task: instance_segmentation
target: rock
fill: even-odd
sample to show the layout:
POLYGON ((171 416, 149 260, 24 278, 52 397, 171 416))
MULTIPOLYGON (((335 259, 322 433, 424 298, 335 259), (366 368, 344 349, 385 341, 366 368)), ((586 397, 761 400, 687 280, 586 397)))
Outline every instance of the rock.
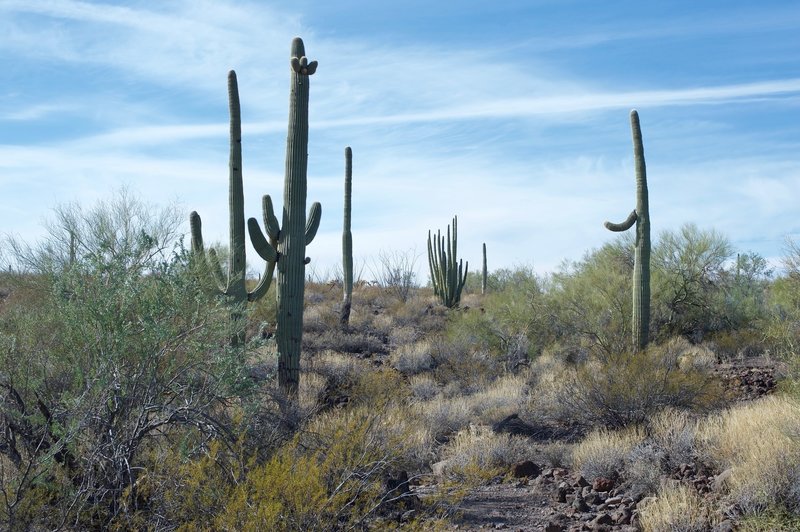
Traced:
POLYGON ((604 477, 598 477, 593 481, 592 486, 593 490, 599 492, 607 492, 614 488, 614 481, 604 477))
POLYGON ((544 532, 563 532, 566 530, 565 526, 557 522, 550 520, 544 529, 544 532))
POLYGON ((611 516, 615 524, 620 525, 627 525, 631 523, 632 513, 630 509, 624 506, 620 506, 611 516))
POLYGON ((560 503, 565 503, 567 500, 567 489, 565 486, 559 485, 556 491, 556 501, 560 503))
POLYGON ((725 519, 712 528, 712 532, 734 532, 735 528, 733 521, 729 519, 725 519))
POLYGON ((590 486, 590 484, 582 475, 578 474, 573 483, 574 486, 583 488, 584 487, 590 486))
POLYGON ((591 510, 590 506, 586 502, 583 497, 581 491, 576 491, 574 500, 573 501, 572 506, 576 511, 581 512, 587 512, 591 510))
POLYGON ((603 512, 598 514, 596 518, 591 522, 592 526, 601 525, 610 525, 614 524, 613 518, 607 512, 603 512))
POLYGON ((513 465, 511 469, 511 475, 515 478, 535 478, 541 474, 541 468, 532 461, 526 460, 513 465))
POLYGON ((622 501, 622 497, 620 496, 613 496, 615 497, 610 497, 606 499, 605 504, 608 506, 617 505, 621 503, 622 501))

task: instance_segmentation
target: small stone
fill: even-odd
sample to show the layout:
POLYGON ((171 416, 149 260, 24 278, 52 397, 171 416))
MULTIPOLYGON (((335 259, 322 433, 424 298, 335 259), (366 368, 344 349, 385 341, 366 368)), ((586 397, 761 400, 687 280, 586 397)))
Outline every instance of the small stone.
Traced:
POLYGON ((630 509, 624 506, 622 506, 615 511, 612 515, 613 520, 615 524, 620 525, 626 525, 631 523, 632 513, 630 509))
POLYGON ((620 504, 622 501, 622 497, 620 496, 615 496, 613 497, 609 497, 605 502, 606 505, 609 506, 620 504))
POLYGON ((733 522, 729 519, 725 519, 716 525, 712 530, 712 532, 733 532, 735 529, 733 522))
POLYGON ((560 503, 565 503, 567 500, 567 491, 566 487, 559 486, 557 489, 556 494, 556 501, 560 503))
POLYGON ((553 521, 551 521, 544 527, 544 532, 563 532, 566 530, 564 526, 564 525, 561 524, 553 521))
POLYGON ((573 501, 572 506, 576 511, 581 512, 587 512, 591 510, 590 506, 586 502, 583 497, 581 491, 576 491, 575 495, 575 499, 573 501))
POLYGON ((592 522, 593 525, 612 525, 614 522, 613 518, 607 512, 603 512, 599 514, 592 522))
POLYGON ((582 487, 586 487, 590 486, 590 484, 582 475, 578 475, 574 482, 574 486, 584 488, 582 487))
POLYGON ((599 477, 594 480, 592 486, 593 490, 599 492, 607 492, 611 490, 614 486, 614 482, 611 480, 604 477, 599 477))

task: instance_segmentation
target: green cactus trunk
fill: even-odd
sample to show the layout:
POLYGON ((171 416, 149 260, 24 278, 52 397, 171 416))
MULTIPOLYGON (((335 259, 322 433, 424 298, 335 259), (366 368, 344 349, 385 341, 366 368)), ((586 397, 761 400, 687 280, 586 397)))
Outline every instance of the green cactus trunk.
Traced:
POLYGON ((487 290, 488 273, 487 268, 487 263, 486 244, 483 242, 482 251, 483 260, 482 263, 481 292, 484 296, 486 294, 487 290))
POLYGON ((270 285, 275 264, 274 260, 267 262, 264 273, 255 289, 248 293, 246 286, 245 228, 241 140, 241 116, 237 77, 234 71, 228 73, 228 86, 230 125, 229 184, 229 249, 227 277, 220 267, 216 254, 213 249, 206 254, 203 243, 201 218, 197 212, 193 211, 190 216, 190 223, 193 253, 205 262, 204 268, 210 271, 219 293, 230 298, 232 304, 231 321, 236 332, 232 334, 231 341, 232 346, 242 345, 245 339, 244 328, 240 322, 243 308, 247 302, 255 301, 266 293, 270 285))
POLYGON ((302 343, 305 276, 305 265, 310 261, 305 256, 306 245, 312 241, 318 228, 321 217, 321 205, 314 202, 306 219, 308 130, 309 76, 316 71, 317 61, 309 63, 305 55, 303 41, 296 37, 292 43, 290 63, 291 67, 289 124, 288 128, 284 190, 284 204, 280 227, 274 213, 270 196, 263 196, 264 220, 269 242, 264 236, 256 220, 252 218, 247 221, 254 248, 267 261, 273 256, 277 262, 277 330, 276 337, 279 361, 278 366, 279 386, 290 395, 296 395, 299 386, 300 358, 302 343))
POLYGON ((650 300, 650 253, 651 249, 649 204, 643 143, 638 113, 634 109, 630 114, 634 154, 634 158, 636 182, 636 208, 624 222, 617 224, 606 222, 605 227, 614 232, 624 231, 636 224, 635 250, 634 256, 632 328, 633 344, 636 349, 641 351, 647 346, 649 338, 650 300))
POLYGON ((351 216, 352 172, 352 150, 348 146, 345 150, 345 177, 344 210, 343 238, 342 242, 343 250, 343 257, 342 261, 343 271, 343 300, 340 317, 341 325, 345 327, 349 324, 349 320, 352 303, 353 277, 353 258, 352 249, 351 216))
POLYGON ((457 217, 453 217, 452 227, 452 239, 449 226, 448 225, 446 241, 439 230, 434 240, 429 230, 427 245, 431 280, 435 294, 446 307, 451 308, 459 307, 462 290, 466 281, 468 265, 457 259, 457 217))

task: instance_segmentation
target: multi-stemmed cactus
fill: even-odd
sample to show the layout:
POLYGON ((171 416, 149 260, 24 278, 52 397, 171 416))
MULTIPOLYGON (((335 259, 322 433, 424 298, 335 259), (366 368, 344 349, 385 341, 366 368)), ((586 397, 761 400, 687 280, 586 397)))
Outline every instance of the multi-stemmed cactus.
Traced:
POLYGON ((241 130, 241 118, 237 79, 234 70, 228 73, 228 84, 230 127, 229 188, 229 249, 227 274, 222 270, 216 253, 212 248, 207 254, 204 249, 201 217, 195 210, 190 214, 191 244, 195 256, 205 263, 204 267, 213 278, 216 290, 230 298, 233 305, 232 318, 233 326, 238 332, 231 337, 231 342, 234 346, 242 344, 244 340, 244 329, 240 323, 242 307, 248 302, 256 301, 266 293, 271 282, 275 261, 269 259, 259 283, 252 292, 248 292, 245 283, 246 270, 244 201, 242 175, 241 130))
POLYGON ((641 130, 637 111, 633 110, 630 115, 633 141, 636 184, 636 207, 625 221, 617 224, 605 221, 605 228, 617 232, 625 231, 636 224, 635 249, 633 279, 633 319, 632 328, 634 349, 643 350, 648 343, 650 302, 650 252, 651 248, 650 233, 650 222, 645 160, 641 130))
POLYGON ((352 151, 350 147, 345 147, 345 173, 344 206, 343 238, 342 242, 343 254, 342 262, 343 272, 343 301, 340 316, 340 321, 343 326, 348 326, 352 302, 353 278, 353 264, 351 222, 352 167, 352 151))
POLYGON ((452 239, 449 226, 448 225, 446 242, 444 237, 438 230, 434 240, 429 230, 427 245, 431 280, 435 294, 446 307, 451 308, 457 307, 460 303, 461 293, 465 283, 467 275, 468 263, 464 264, 462 260, 457 260, 457 217, 454 216, 452 226, 452 239))
POLYGON ((309 77, 316 72, 317 61, 308 62, 302 40, 296 37, 292 42, 290 60, 291 71, 289 121, 288 127, 282 220, 280 226, 274 212, 270 195, 265 195, 263 199, 263 214, 268 240, 262 232, 256 219, 248 219, 248 227, 255 250, 269 263, 273 259, 277 264, 277 323, 278 377, 281 388, 292 395, 296 395, 299 385, 301 345, 302 347, 305 265, 311 260, 305 257, 306 247, 313 239, 318 229, 321 217, 321 204, 314 202, 306 219, 309 77))

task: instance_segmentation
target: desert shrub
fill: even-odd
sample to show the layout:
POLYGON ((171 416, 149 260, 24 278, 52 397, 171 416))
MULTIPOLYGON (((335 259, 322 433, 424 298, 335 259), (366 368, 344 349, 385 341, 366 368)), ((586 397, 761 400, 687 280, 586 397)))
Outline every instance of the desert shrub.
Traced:
POLYGON ((419 255, 414 249, 403 251, 381 251, 373 264, 369 269, 374 281, 392 295, 403 302, 407 301, 418 286, 416 271, 416 266, 419 255))
POLYGON ((416 400, 425 401, 429 400, 436 396, 440 389, 439 386, 430 374, 420 374, 418 375, 414 375, 409 378, 409 385, 412 395, 416 400))
POLYGON ((800 494, 796 486, 800 483, 800 406, 794 398, 770 396, 748 404, 739 405, 704 422, 699 429, 700 449, 706 459, 721 471, 732 467, 732 473, 727 483, 730 495, 734 502, 747 513, 758 514, 775 504, 800 516, 800 494))
POLYGON ((534 455, 535 447, 527 438, 494 433, 486 426, 475 426, 458 432, 442 449, 440 455, 445 464, 442 472, 451 478, 471 483, 481 483, 500 474, 513 464, 530 458, 534 455))
POLYGON ((571 419, 587 425, 599 424, 608 427, 621 427, 631 424, 644 423, 648 417, 668 406, 703 411, 720 404, 724 397, 724 391, 720 383, 710 373, 692 366, 682 369, 677 362, 684 353, 680 343, 668 343, 661 346, 653 346, 642 352, 633 354, 629 352, 595 355, 572 371, 563 372, 563 381, 554 383, 557 394, 571 419))
POLYGON ((654 443, 657 448, 663 452, 663 461, 665 466, 670 469, 676 469, 682 464, 692 462, 697 444, 697 422, 691 418, 686 411, 673 408, 668 408, 659 412, 650 418, 647 425, 650 440, 654 443))
POLYGON ((682 485, 675 486, 665 486, 656 497, 644 502, 639 509, 639 521, 643 530, 647 532, 702 532, 708 530, 712 523, 708 508, 704 504, 702 498, 693 488, 682 485))
POLYGON ((431 339, 431 356, 434 362, 434 376, 438 382, 446 383, 456 394, 469 394, 481 389, 485 384, 504 372, 503 363, 480 345, 472 342, 469 336, 460 336, 449 338, 439 336, 431 339))
POLYGON ((636 426, 618 431, 611 431, 603 429, 597 430, 591 433, 574 448, 572 455, 573 466, 580 471, 583 476, 590 481, 600 477, 611 479, 616 479, 624 469, 629 455, 635 447, 643 442, 645 438, 644 432, 636 426))
POLYGON ((630 345, 631 293, 631 279, 633 264, 633 245, 626 233, 612 242, 588 253, 580 261, 562 264, 559 270, 553 274, 548 289, 548 308, 553 318, 552 329, 556 340, 565 345, 583 345, 587 343, 610 353, 626 349, 630 345))
POLYGON ((402 373, 411 375, 420 373, 432 369, 434 365, 434 360, 431 354, 432 347, 430 341, 424 340, 418 342, 399 346, 390 354, 390 361, 393 367, 402 373))
POLYGON ((40 292, 36 307, 20 305, 0 319, 4 347, 0 352, 0 387, 7 399, 0 404, 0 419, 4 428, 0 441, 0 451, 11 465, 11 477, 3 484, 5 507, 4 522, 15 526, 97 528, 123 523, 139 510, 139 481, 143 472, 141 449, 154 441, 175 446, 195 432, 206 438, 230 439, 232 423, 230 404, 251 393, 254 385, 248 377, 241 349, 230 348, 230 308, 224 301, 208 296, 192 267, 188 253, 177 246, 171 256, 167 252, 171 231, 151 227, 162 218, 144 216, 141 204, 124 197, 89 211, 66 211, 60 214, 63 226, 73 231, 72 246, 81 245, 65 262, 58 258, 63 242, 46 242, 36 249, 24 248, 17 259, 29 271, 19 274, 30 290, 40 292), (26 516, 18 514, 28 496, 43 502, 48 508, 26 516))
POLYGON ((546 288, 546 280, 535 275, 531 268, 519 268, 515 270, 502 270, 508 277, 510 281, 496 288, 488 295, 482 298, 480 312, 471 311, 452 318, 449 327, 451 336, 460 335, 472 335, 476 341, 480 342, 496 356, 504 361, 509 368, 513 368, 539 353, 552 338, 553 320, 547 307, 546 288))

